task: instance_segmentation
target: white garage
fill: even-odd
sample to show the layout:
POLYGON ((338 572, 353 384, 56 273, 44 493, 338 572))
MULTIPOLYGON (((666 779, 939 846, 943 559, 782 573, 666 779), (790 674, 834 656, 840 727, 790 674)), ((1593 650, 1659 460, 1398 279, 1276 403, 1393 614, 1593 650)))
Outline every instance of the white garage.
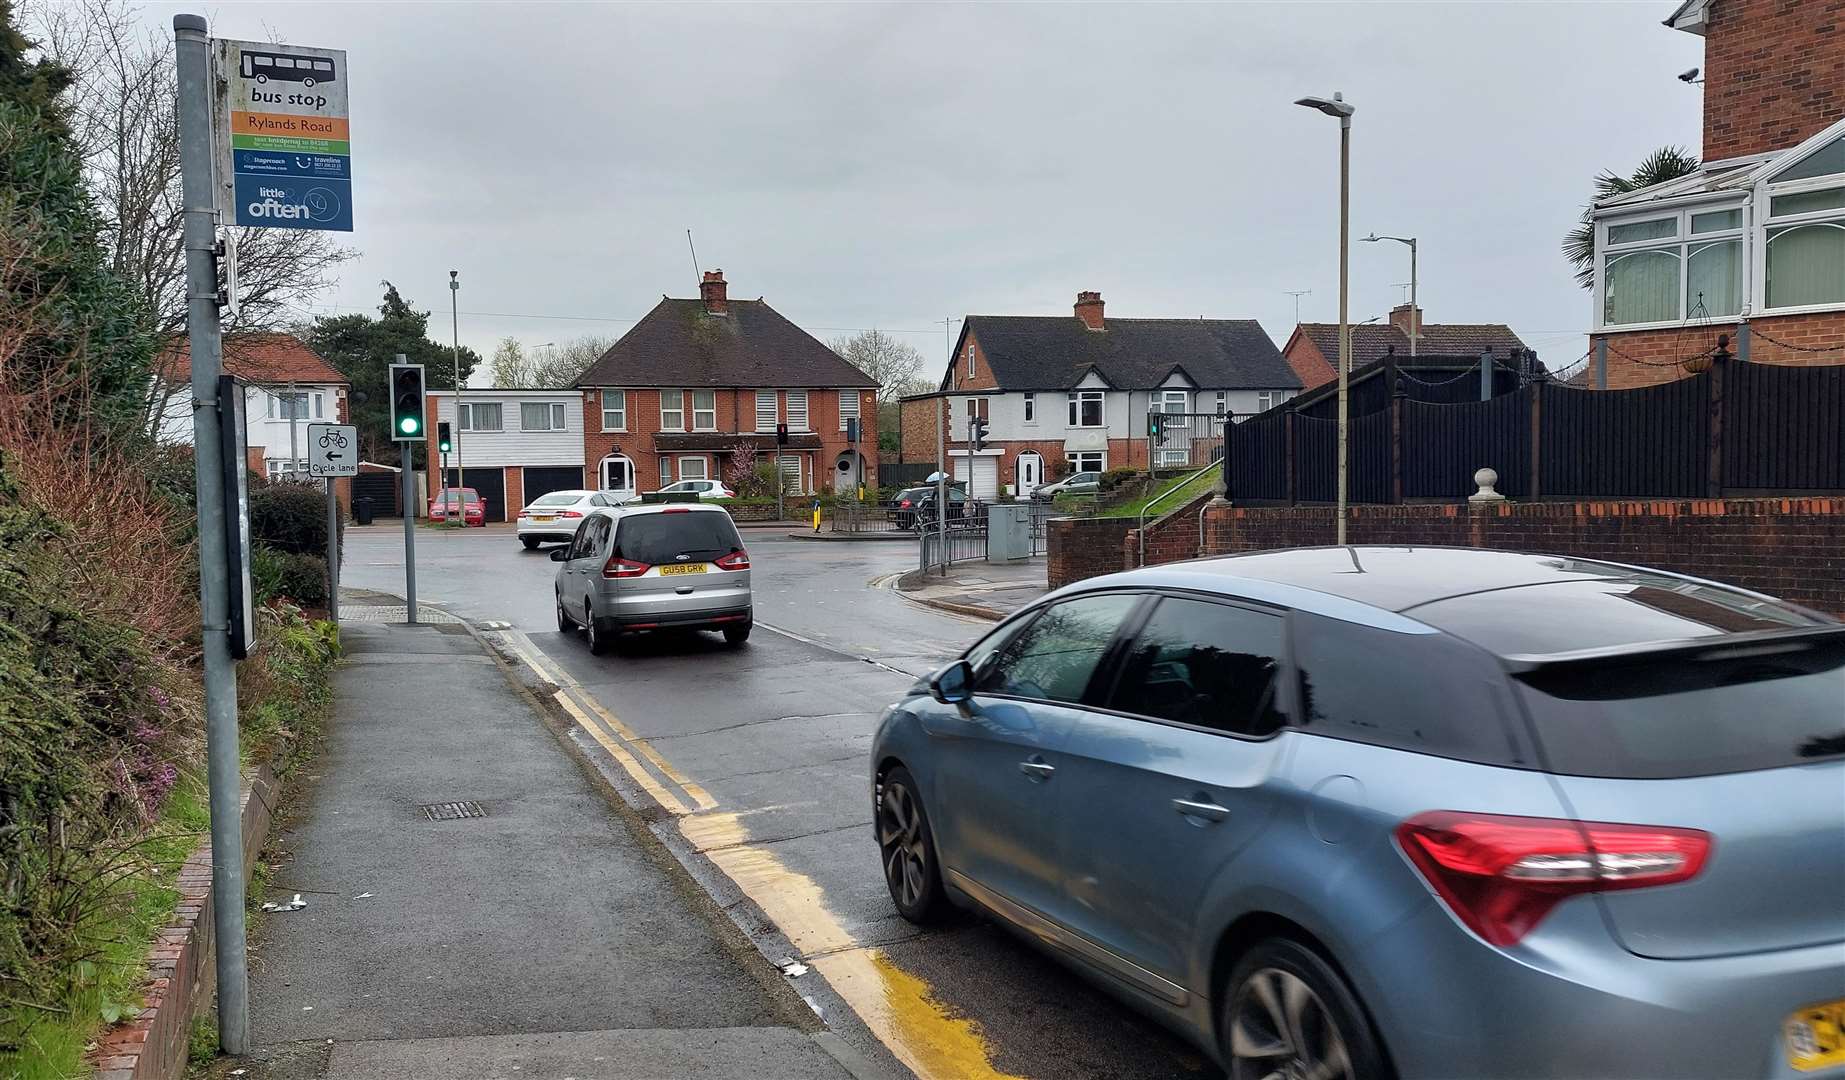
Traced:
POLYGON ((998 502, 998 475, 999 451, 994 451, 991 456, 981 455, 970 457, 963 453, 953 457, 954 478, 967 484, 967 489, 971 497, 983 503, 998 502))

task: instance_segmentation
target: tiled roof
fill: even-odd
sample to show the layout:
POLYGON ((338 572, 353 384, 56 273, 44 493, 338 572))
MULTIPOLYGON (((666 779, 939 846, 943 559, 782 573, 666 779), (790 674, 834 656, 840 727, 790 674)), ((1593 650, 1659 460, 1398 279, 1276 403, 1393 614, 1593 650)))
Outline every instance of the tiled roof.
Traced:
POLYGON ((1116 389, 1150 389, 1161 385, 1178 368, 1201 389, 1296 389, 1302 384, 1255 320, 1160 319, 1106 318, 1104 331, 1090 330, 1077 316, 970 316, 963 332, 973 334, 1001 390, 1055 390, 1073 387, 1093 368, 1116 389))
MULTIPOLYGON (((223 335, 223 371, 254 383, 267 384, 305 383, 349 385, 350 380, 293 335, 282 333, 235 333, 223 335)), ((189 338, 175 338, 161 358, 159 370, 162 377, 172 382, 185 382, 191 378, 189 338)))
MULTIPOLYGON (((1514 349, 1525 349, 1524 343, 1505 324, 1435 324, 1423 323, 1417 350, 1422 355, 1476 357, 1487 348, 1503 358, 1514 349)), ((1408 357, 1410 350, 1409 336, 1396 325, 1352 325, 1352 367, 1382 359, 1393 347, 1399 356, 1408 357)), ((1302 323, 1298 329, 1311 340, 1330 364, 1336 367, 1339 348, 1337 323, 1302 323)))
POLYGON ((708 315, 701 300, 664 298, 576 380, 577 387, 874 387, 878 383, 760 300, 728 300, 726 315, 708 315))

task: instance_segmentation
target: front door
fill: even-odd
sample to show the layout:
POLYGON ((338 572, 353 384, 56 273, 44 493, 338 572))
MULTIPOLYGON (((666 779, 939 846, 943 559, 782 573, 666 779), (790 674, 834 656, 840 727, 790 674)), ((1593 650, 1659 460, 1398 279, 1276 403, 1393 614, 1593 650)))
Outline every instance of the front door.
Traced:
POLYGON ((980 895, 981 890, 1055 920, 1062 906, 1063 812, 1067 799, 1063 748, 1081 714, 1080 707, 1118 629, 1142 598, 1138 595, 1115 593, 1074 598, 1048 607, 981 664, 973 697, 963 707, 929 702, 919 709, 924 728, 934 737, 936 775, 932 816, 937 821, 944 866, 956 886, 980 895))
POLYGON ((1065 827, 1070 838, 1064 885, 1070 895, 1068 928, 1115 954, 1114 973, 1143 991, 1174 1004, 1209 988, 1187 984, 1198 915, 1225 867, 1258 836, 1273 813, 1269 788, 1285 742, 1273 736, 1285 722, 1284 619, 1269 610, 1188 598, 1163 597, 1123 653, 1108 711, 1086 711, 1066 745, 1065 827))
POLYGON ((624 496, 633 495, 635 487, 633 466, 631 460, 621 456, 612 456, 604 459, 601 465, 601 479, 600 486, 602 490, 624 496))
POLYGON ((1036 452, 1027 452, 1020 455, 1017 460, 1017 479, 1016 494, 1021 497, 1029 497, 1043 482, 1043 460, 1036 452))

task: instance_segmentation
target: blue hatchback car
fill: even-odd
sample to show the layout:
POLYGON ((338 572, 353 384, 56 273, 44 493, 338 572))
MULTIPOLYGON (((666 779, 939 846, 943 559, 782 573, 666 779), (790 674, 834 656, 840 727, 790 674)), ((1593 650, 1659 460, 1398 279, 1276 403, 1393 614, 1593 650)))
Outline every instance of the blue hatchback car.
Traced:
POLYGON ((926 923, 957 904, 993 915, 1200 1044, 1238 1080, 1494 1077, 1833 1077, 1845 1075, 1845 624, 1766 596, 1660 571, 1560 557, 1460 549, 1347 547, 1262 553, 1142 569, 1069 586, 1012 617, 885 712, 873 749, 875 823, 886 883, 904 917, 926 923))

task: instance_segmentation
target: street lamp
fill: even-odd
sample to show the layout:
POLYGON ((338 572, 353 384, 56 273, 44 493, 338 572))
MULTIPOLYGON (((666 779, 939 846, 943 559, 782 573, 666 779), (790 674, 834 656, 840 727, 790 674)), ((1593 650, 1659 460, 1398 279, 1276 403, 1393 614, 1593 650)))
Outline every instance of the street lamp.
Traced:
POLYGON ((1417 297, 1417 238, 1411 237, 1381 236, 1374 233, 1367 237, 1361 238, 1361 242, 1376 242, 1388 240, 1405 244, 1409 248, 1411 263, 1410 286, 1410 328, 1408 332, 1411 358, 1417 356, 1420 325, 1420 315, 1417 297))
POLYGON ((1349 285, 1350 131, 1354 106, 1344 101, 1341 93, 1335 92, 1331 99, 1308 97, 1298 99, 1295 103, 1337 118, 1340 124, 1339 312, 1337 516, 1335 542, 1342 547, 1346 542, 1346 522, 1348 510, 1348 401, 1351 346, 1351 330, 1348 315, 1349 285))
POLYGON ((455 422, 452 433, 452 441, 457 479, 457 513, 464 533, 466 529, 464 496, 460 493, 465 489, 465 472, 460 450, 462 428, 461 418, 464 388, 459 363, 458 318, 458 271, 450 270, 452 344, 453 365, 455 392, 455 422))

